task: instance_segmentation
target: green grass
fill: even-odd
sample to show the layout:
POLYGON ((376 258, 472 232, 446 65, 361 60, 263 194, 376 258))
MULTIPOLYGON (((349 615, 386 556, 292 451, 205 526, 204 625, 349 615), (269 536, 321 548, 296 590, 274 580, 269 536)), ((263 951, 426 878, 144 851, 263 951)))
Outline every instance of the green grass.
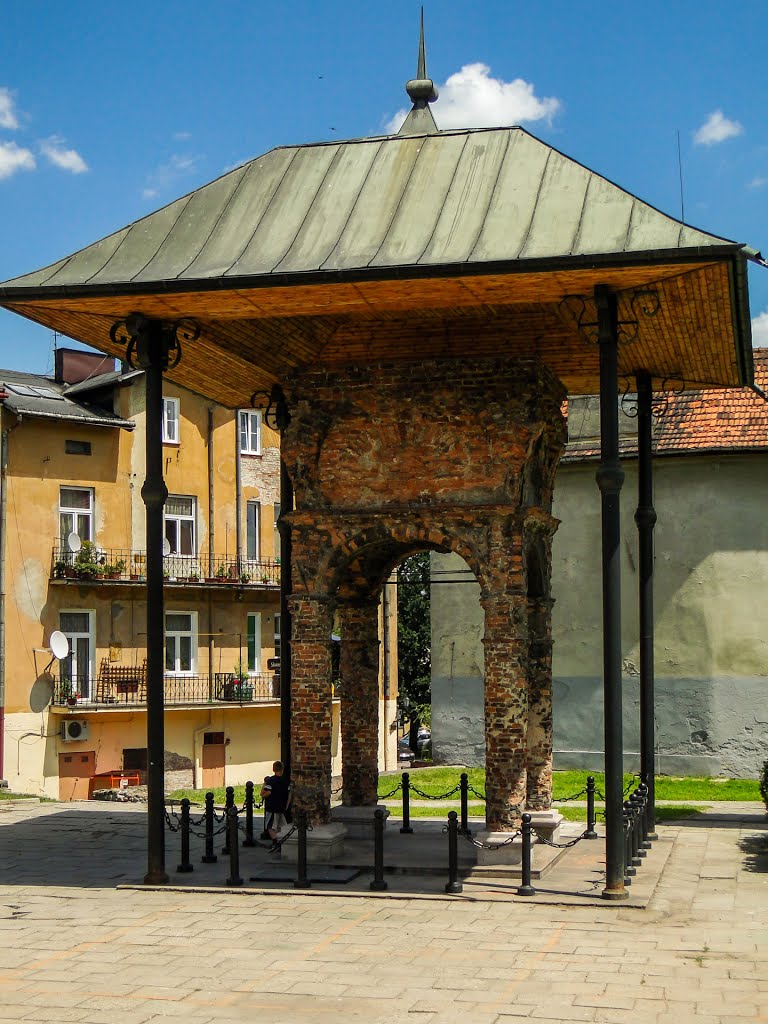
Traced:
MULTIPOLYGON (((734 801, 761 801, 758 780, 659 776, 656 780, 656 799, 679 801, 683 804, 715 800, 734 801)), ((410 770, 410 785, 433 797, 442 796, 459 784, 462 768, 437 767, 410 770)), ((557 801, 580 793, 585 788, 588 771, 558 771, 553 773, 553 799, 557 801)), ((185 797, 195 804, 204 804, 206 790, 182 789, 169 794, 169 799, 179 801, 185 797)), ((392 791, 400 782, 402 773, 386 773, 379 777, 378 792, 380 797, 392 791)), ((485 770, 481 768, 467 769, 470 786, 482 794, 485 794, 485 770)), ((411 807, 411 817, 442 816, 448 812, 445 807, 425 808, 411 807)), ((225 801, 225 787, 213 788, 215 805, 223 805, 225 801)), ((565 805, 558 807, 568 820, 582 820, 582 817, 570 817, 570 813, 583 810, 565 805)), ((235 802, 240 807, 245 798, 245 786, 235 786, 235 802)), ((598 794, 604 793, 604 774, 594 772, 598 794)), ((624 778, 624 789, 637 781, 632 775, 626 774, 624 778)), ((657 811, 657 819, 665 820, 665 809, 660 807, 657 811)), ((458 810, 459 796, 457 792, 451 799, 455 801, 458 810)), ((398 801, 402 798, 399 792, 389 799, 398 801)), ((419 796, 414 793, 411 799, 418 800, 419 796)), ((478 804, 476 813, 482 813, 478 804)))
MULTIPOLYGON (((718 800, 731 801, 761 801, 758 779, 730 779, 718 778, 657 776, 655 794, 657 800, 696 801, 718 800)), ((436 768, 413 769, 410 773, 411 784, 431 796, 440 795, 450 790, 459 783, 462 768, 436 768)), ((553 798, 557 801, 581 792, 585 788, 588 771, 558 771, 553 773, 553 798)), ((481 793, 485 793, 485 770, 481 768, 467 769, 470 785, 481 793)), ((400 773, 390 773, 379 778, 379 795, 390 792, 400 779, 400 773)), ((596 787, 600 793, 605 791, 604 773, 594 772, 596 787)), ((636 781, 634 775, 624 774, 624 789, 636 781)))
POLYGON ((5 789, 0 789, 0 800, 30 799, 36 799, 35 795, 29 794, 15 793, 5 789))

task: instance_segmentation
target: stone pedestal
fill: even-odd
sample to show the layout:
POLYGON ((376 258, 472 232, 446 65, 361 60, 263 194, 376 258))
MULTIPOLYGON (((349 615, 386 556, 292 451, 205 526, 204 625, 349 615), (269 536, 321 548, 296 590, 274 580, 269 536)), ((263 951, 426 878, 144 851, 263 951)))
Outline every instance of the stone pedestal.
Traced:
MULTIPOLYGON (((307 832, 307 863, 329 863, 344 853, 344 838, 347 832, 345 826, 340 823, 331 823, 326 825, 315 825, 312 830, 307 832)), ((298 858, 298 830, 286 839, 282 846, 282 859, 295 864, 298 858)))
MULTIPOLYGON (((520 865, 522 858, 522 838, 520 837, 505 846, 501 846, 514 832, 482 831, 477 834, 477 839, 485 845, 500 845, 496 851, 477 848, 477 866, 512 865, 520 865)), ((560 842, 560 825, 563 819, 559 811, 530 811, 533 827, 541 837, 553 843, 560 842)), ((542 859, 549 859, 549 848, 539 842, 538 838, 534 834, 531 852, 531 865, 538 865, 542 859)))
POLYGON ((332 807, 331 814, 332 822, 343 824, 350 838, 374 840, 374 817, 376 809, 382 809, 384 813, 385 825, 391 811, 383 805, 355 806, 342 806, 332 807))

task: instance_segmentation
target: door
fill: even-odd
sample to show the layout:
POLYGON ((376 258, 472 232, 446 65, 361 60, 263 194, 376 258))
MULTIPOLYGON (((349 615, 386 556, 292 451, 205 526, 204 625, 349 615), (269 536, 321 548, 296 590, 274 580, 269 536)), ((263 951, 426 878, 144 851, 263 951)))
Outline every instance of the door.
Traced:
POLYGON ((205 733, 202 751, 202 786, 205 790, 225 786, 225 746, 223 733, 205 733))
POLYGON ((78 751, 76 752, 59 754, 59 797, 61 801, 83 800, 88 799, 90 779, 95 775, 95 751, 78 751))

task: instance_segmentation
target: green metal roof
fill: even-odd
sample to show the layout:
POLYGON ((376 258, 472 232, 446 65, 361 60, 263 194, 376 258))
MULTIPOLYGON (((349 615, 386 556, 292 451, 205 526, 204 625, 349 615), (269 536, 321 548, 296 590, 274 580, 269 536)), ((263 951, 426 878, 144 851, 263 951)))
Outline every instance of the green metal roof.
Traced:
POLYGON ((641 253, 695 249, 736 244, 684 224, 664 214, 517 127, 382 137, 275 149, 47 268, 5 282, 0 288, 0 301, 22 297, 28 288, 38 294, 121 290, 121 286, 156 288, 216 280, 236 287, 239 279, 269 278, 277 284, 283 275, 307 275, 319 281, 327 274, 461 265, 483 271, 484 264, 597 256, 615 257, 616 262, 641 253))

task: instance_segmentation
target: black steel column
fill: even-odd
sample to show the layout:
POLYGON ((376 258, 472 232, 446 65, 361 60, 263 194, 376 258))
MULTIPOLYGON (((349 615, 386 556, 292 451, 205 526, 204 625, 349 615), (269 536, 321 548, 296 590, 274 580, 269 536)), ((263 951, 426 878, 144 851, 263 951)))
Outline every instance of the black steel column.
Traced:
POLYGON ((165 866, 164 748, 164 610, 163 575, 164 506, 168 493, 163 477, 162 446, 162 371, 167 362, 161 321, 144 320, 142 326, 143 340, 138 359, 145 371, 146 414, 146 476, 141 492, 146 507, 147 641, 147 775, 148 797, 148 866, 145 882, 149 884, 168 882, 165 866))
MULTIPOLYGON (((280 474, 280 516, 278 522, 278 530, 280 538, 280 604, 281 626, 280 659, 280 686, 281 714, 280 719, 281 755, 287 779, 291 777, 291 619, 289 599, 292 592, 292 548, 290 527, 285 515, 293 510, 294 497, 292 481, 281 453, 280 474)), ((290 422, 286 400, 281 388, 275 384, 270 399, 270 405, 274 404, 276 425, 280 433, 281 441, 290 422)))
POLYGON ((640 703, 641 777, 647 788, 647 832, 655 833, 655 749, 654 598, 653 580, 654 566, 654 529, 657 517, 653 502, 652 429, 652 382, 650 373, 642 371, 636 374, 637 388, 638 488, 638 505, 634 516, 638 531, 639 555, 640 703))
POLYGON ((603 651, 606 844, 606 885, 602 895, 610 901, 628 898, 624 885, 622 701, 620 527, 620 493, 624 478, 619 458, 618 403, 618 318, 616 297, 608 286, 598 285, 595 290, 598 323, 600 394, 601 461, 596 477, 601 494, 602 540, 603 651))

